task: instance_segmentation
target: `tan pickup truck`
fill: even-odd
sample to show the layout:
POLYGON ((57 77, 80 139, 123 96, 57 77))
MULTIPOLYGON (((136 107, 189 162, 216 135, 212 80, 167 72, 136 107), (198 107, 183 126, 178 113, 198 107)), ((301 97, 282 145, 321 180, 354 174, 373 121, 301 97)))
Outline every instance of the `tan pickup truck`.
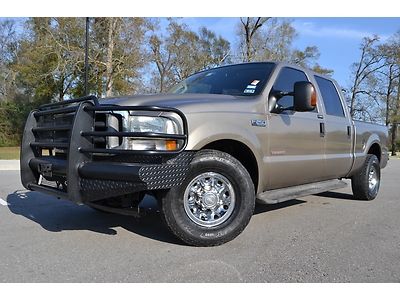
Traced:
POLYGON ((159 200, 161 214, 167 226, 179 238, 190 245, 205 246, 217 245, 231 240, 243 231, 252 216, 256 200, 268 204, 272 204, 302 196, 343 187, 342 178, 350 178, 355 199, 372 200, 377 196, 380 183, 380 171, 388 162, 387 127, 352 121, 340 89, 334 80, 305 69, 283 63, 266 62, 231 65, 196 73, 172 88, 168 94, 101 99, 91 96, 44 105, 31 112, 27 120, 21 148, 21 180, 26 189, 49 193, 99 210, 137 216, 139 204, 146 195, 153 195, 159 200))

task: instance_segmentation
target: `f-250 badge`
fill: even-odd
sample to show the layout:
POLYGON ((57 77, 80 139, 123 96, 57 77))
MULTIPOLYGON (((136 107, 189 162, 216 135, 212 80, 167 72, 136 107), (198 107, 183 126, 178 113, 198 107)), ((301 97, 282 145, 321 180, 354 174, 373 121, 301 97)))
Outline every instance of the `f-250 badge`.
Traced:
POLYGON ((252 126, 265 127, 267 126, 267 122, 266 120, 256 119, 255 120, 251 120, 251 124, 252 126))

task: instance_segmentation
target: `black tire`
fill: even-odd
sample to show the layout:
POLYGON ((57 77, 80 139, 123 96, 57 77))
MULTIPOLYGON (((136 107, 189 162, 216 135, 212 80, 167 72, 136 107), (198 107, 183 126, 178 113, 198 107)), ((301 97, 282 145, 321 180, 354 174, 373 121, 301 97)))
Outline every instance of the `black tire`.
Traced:
POLYGON ((172 233, 187 244, 197 246, 216 246, 227 242, 233 239, 242 232, 249 222, 254 211, 255 201, 255 196, 254 185, 248 172, 238 160, 226 153, 214 150, 201 150, 196 154, 191 163, 188 174, 183 184, 164 192, 161 196, 161 214, 164 221, 172 233), (210 227, 205 227, 195 223, 189 216, 184 207, 184 198, 185 190, 195 177, 211 172, 215 172, 214 174, 221 175, 228 180, 231 188, 234 192, 234 201, 233 209, 228 217, 223 223, 210 227))
POLYGON ((380 163, 377 157, 372 154, 368 154, 364 163, 360 170, 355 174, 351 177, 352 189, 354 198, 360 200, 371 200, 375 199, 378 193, 380 185, 380 177, 381 173, 380 168, 380 163), (371 172, 375 172, 376 176, 372 176, 377 180, 375 185, 371 188, 370 181, 370 176, 371 172))

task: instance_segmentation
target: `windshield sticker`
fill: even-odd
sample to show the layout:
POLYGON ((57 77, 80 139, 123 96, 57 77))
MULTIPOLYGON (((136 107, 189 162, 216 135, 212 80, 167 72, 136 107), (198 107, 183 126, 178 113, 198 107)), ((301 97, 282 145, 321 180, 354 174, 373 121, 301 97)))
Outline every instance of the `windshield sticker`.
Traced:
POLYGON ((261 81, 259 80, 253 80, 251 83, 251 85, 255 86, 261 81))
POLYGON ((255 93, 255 89, 246 89, 245 88, 244 93, 254 94, 255 93))

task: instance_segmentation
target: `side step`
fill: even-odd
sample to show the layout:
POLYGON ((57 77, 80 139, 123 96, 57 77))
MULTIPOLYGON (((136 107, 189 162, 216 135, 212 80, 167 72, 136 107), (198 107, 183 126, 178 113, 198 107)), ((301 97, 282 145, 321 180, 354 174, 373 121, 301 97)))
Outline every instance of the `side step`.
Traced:
POLYGON ((257 200, 262 203, 269 204, 274 204, 293 199, 300 197, 324 192, 341 188, 346 187, 348 183, 346 183, 341 180, 336 179, 334 180, 330 180, 313 183, 307 184, 291 187, 272 190, 266 191, 257 195, 257 200))

